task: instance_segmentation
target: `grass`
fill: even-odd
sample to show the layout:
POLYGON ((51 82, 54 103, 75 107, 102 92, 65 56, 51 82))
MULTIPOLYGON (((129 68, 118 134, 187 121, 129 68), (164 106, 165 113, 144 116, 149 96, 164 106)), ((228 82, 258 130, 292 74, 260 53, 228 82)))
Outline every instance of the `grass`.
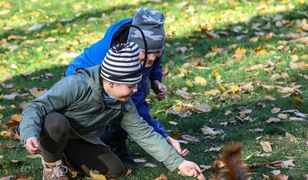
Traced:
MULTIPOLYGON (((30 101, 33 97, 28 90, 34 87, 47 88, 64 76, 65 69, 72 56, 81 53, 83 49, 101 38, 109 25, 118 20, 132 16, 136 9, 143 7, 152 7, 164 12, 166 19, 166 29, 168 37, 164 59, 164 67, 168 68, 169 74, 163 79, 169 90, 169 98, 158 102, 152 94, 149 98, 153 103, 151 110, 152 114, 159 119, 172 134, 187 134, 197 137, 201 142, 182 146, 189 148, 191 152, 187 159, 195 161, 199 164, 208 165, 219 156, 217 152, 203 152, 211 147, 216 147, 231 141, 239 141, 244 145, 243 158, 247 157, 257 151, 263 152, 260 141, 269 141, 274 149, 269 157, 252 156, 247 162, 251 167, 252 179, 262 179, 262 174, 271 174, 272 169, 266 168, 265 164, 273 161, 293 159, 296 167, 289 169, 280 168, 281 173, 288 175, 290 179, 302 179, 308 170, 307 121, 285 121, 275 124, 264 123, 268 118, 278 116, 271 113, 272 107, 278 107, 283 110, 294 109, 307 114, 307 68, 290 68, 290 62, 307 62, 308 48, 304 42, 293 40, 287 35, 299 35, 306 32, 297 25, 307 19, 307 2, 301 0, 285 1, 199 1, 115 1, 111 4, 101 1, 41 1, 34 0, 30 1, 0 1, 0 37, 1 41, 0 52, 0 100, 5 109, 0 110, 1 132, 7 128, 6 124, 13 114, 20 114, 21 110, 12 105, 30 101), (193 113, 192 117, 182 118, 166 113, 166 109, 173 107, 176 101, 187 103, 209 103, 214 109, 207 113, 193 113), (241 121, 225 126, 220 124, 233 118, 239 111, 238 107, 247 107, 253 111, 249 115, 254 121, 241 121), (294 93, 287 97, 276 90, 268 90, 261 85, 290 87, 292 82, 302 86, 298 89, 303 93, 294 93), (225 134, 209 139, 202 135, 200 128, 204 125, 224 130, 225 134), (252 83, 253 90, 231 92, 231 84, 252 83), (246 49, 245 55, 237 62, 232 57, 238 47, 246 49), (176 96, 176 90, 184 88, 193 98, 189 100, 176 96), (264 68, 248 71, 247 68, 259 64, 275 67, 267 72, 264 68), (289 79, 268 80, 273 74, 288 73, 289 79), (207 86, 201 86, 194 83, 195 76, 201 76, 207 80, 207 86), (45 23, 44 28, 31 32, 26 30, 37 23, 45 23), (221 93, 215 96, 205 96, 204 92, 212 89, 220 89, 221 93), (8 101, 3 96, 14 92, 24 95, 8 101), (293 134, 299 143, 292 143, 285 136, 286 131, 293 134), (275 97, 275 101, 262 100, 265 95, 275 97), (221 87, 217 82, 217 71, 222 77, 221 87), (184 68, 187 72, 181 77, 179 68, 184 68), (262 45, 266 53, 255 50, 262 45), (168 124, 170 120, 178 122, 176 126, 168 124), (252 132, 257 128, 263 128, 263 132, 252 132), (232 111, 232 115, 224 115, 227 110, 232 111), (187 81, 193 82, 193 86, 187 86, 187 81), (194 62, 199 62, 199 66, 194 66, 194 62), (223 88, 227 89, 228 93, 223 93, 223 88), (214 48, 222 48, 219 52, 214 48), (7 87, 11 83, 15 87, 7 87), (259 41, 253 40, 257 36, 259 41)), ((29 159, 25 150, 19 142, 0 137, 0 144, 14 146, 14 150, 0 148, 0 177, 11 176, 21 176, 39 179, 41 174, 40 159, 29 159), (12 160, 20 160, 14 164, 12 160)), ((158 167, 145 169, 141 165, 131 166, 133 172, 127 179, 154 179, 163 173, 171 179, 190 179, 169 171, 148 155, 133 142, 128 145, 132 153, 158 165, 158 167)), ((209 170, 204 174, 209 177, 209 170)))

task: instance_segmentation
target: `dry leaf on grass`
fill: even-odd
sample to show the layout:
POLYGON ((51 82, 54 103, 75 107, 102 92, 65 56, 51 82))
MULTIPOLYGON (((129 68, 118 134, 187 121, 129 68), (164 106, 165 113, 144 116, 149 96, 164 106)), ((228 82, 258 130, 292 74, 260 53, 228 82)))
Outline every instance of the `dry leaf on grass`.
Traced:
POLYGON ((247 50, 244 48, 237 48, 235 52, 232 57, 234 59, 237 61, 240 61, 244 55, 245 55, 247 50))
POLYGON ((145 163, 147 161, 143 158, 135 158, 132 160, 136 163, 145 163))
POLYGON ((150 163, 146 163, 142 166, 152 168, 157 167, 157 165, 150 163))
POLYGON ((208 135, 213 136, 224 133, 224 131, 220 129, 217 129, 217 130, 214 128, 209 127, 207 126, 203 126, 201 129, 204 135, 208 135))
POLYGON ((271 111, 272 114, 276 114, 276 113, 280 112, 281 109, 279 108, 273 108, 271 111))
POLYGON ((105 175, 99 174, 99 172, 91 170, 90 171, 89 173, 92 180, 106 180, 108 179, 104 176, 105 175))
POLYGON ((263 141, 259 143, 262 145, 263 151, 268 152, 272 152, 272 148, 269 142, 267 141, 263 141))
POLYGON ((190 142, 194 143, 198 143, 199 141, 196 137, 188 135, 182 135, 181 137, 182 139, 187 141, 190 142))
POLYGON ((166 175, 162 174, 160 176, 155 179, 156 180, 168 180, 168 177, 166 175))
POLYGON ((270 118, 264 122, 269 123, 276 123, 281 122, 281 119, 277 118, 270 118))
POLYGON ((298 144, 299 143, 295 136, 293 134, 286 132, 285 135, 288 140, 293 143, 298 144))
POLYGON ((293 162, 295 160, 288 160, 284 161, 278 160, 280 161, 276 161, 266 164, 265 166, 272 169, 285 168, 291 169, 296 166, 295 165, 293 162))

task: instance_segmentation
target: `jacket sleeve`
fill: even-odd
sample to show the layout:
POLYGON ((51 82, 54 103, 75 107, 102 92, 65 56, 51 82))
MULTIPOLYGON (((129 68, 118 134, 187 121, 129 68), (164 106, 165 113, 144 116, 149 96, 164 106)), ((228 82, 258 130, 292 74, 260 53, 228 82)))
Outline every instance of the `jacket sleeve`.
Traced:
POLYGON ((161 66, 162 61, 163 53, 154 63, 150 73, 150 79, 151 83, 155 80, 159 80, 161 83, 162 79, 162 64, 161 66))
POLYGON ((22 119, 20 123, 19 129, 21 137, 21 142, 25 143, 26 139, 30 137, 34 137, 39 138, 40 133, 43 120, 46 115, 52 112, 59 111, 65 108, 69 105, 75 102, 81 95, 81 86, 78 86, 79 81, 70 77, 68 77, 61 80, 57 83, 50 89, 46 92, 31 102, 29 104, 25 109, 22 114, 22 119))
POLYGON ((126 112, 124 113, 123 118, 121 122, 121 126, 136 143, 140 145, 143 149, 157 160, 164 163, 164 164, 169 170, 174 171, 184 160, 176 151, 173 147, 167 143, 167 142, 161 135, 154 131, 153 127, 149 126, 139 115, 131 100, 126 112))
POLYGON ((151 116, 150 111, 148 104, 144 101, 139 105, 137 110, 139 114, 148 124, 154 128, 154 130, 160 134, 165 138, 169 136, 168 132, 165 129, 159 121, 155 119, 151 116))

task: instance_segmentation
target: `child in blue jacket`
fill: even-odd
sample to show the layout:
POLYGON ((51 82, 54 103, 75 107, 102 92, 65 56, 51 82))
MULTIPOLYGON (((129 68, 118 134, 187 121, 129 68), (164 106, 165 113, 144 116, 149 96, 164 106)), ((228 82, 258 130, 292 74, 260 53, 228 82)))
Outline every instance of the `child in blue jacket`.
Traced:
MULTIPOLYGON (((162 79, 162 69, 161 65, 162 57, 162 52, 165 40, 164 21, 164 17, 161 12, 148 8, 143 8, 138 10, 133 18, 127 18, 115 23, 108 28, 103 38, 88 48, 85 48, 83 53, 74 59, 69 65, 66 72, 66 76, 73 75, 76 69, 90 67, 101 64, 109 48, 117 44, 129 41, 137 43, 141 49, 140 58, 142 65, 143 63, 145 55, 144 51, 145 51, 143 40, 140 31, 134 28, 127 29, 126 25, 132 24, 140 27, 144 34, 145 35, 148 48, 147 59, 144 70, 142 74, 142 81, 138 83, 138 91, 131 97, 139 113, 148 124, 153 127, 155 131, 162 135, 176 150, 180 155, 184 156, 188 153, 187 149, 182 150, 178 141, 170 137, 168 133, 161 124, 160 122, 152 117, 149 112, 150 108, 146 101, 146 98, 152 88, 158 99, 164 99, 167 93, 167 88, 161 83, 162 79)), ((126 145, 127 133, 117 124, 110 124, 102 131, 101 138, 107 145, 109 145, 122 161, 127 162, 133 162, 127 151, 126 145)))

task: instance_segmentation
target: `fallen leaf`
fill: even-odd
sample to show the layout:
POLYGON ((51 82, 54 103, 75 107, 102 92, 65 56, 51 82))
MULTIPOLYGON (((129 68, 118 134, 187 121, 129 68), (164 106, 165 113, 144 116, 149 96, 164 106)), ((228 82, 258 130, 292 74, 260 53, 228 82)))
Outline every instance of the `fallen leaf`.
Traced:
POLYGON ((302 61, 300 62, 290 62, 289 67, 292 69, 308 69, 308 64, 302 61))
POLYGON ((239 92, 241 89, 239 85, 232 85, 230 88, 231 92, 234 93, 239 92))
POLYGON ((187 79, 185 83, 186 85, 186 86, 190 88, 194 86, 193 85, 192 81, 188 80, 187 79))
POLYGON ((157 165, 150 163, 146 163, 142 166, 152 168, 157 167, 157 165))
POLYGON ((282 119, 283 120, 287 119, 288 117, 288 115, 286 114, 278 114, 278 118, 282 119))
POLYGON ((156 180, 168 180, 168 177, 166 175, 162 174, 160 176, 155 179, 156 180))
POLYGON ((241 60, 242 58, 246 53, 246 49, 244 48, 237 48, 234 55, 231 57, 237 61, 241 60))
POLYGON ((16 149, 16 147, 15 146, 11 146, 4 144, 0 144, 0 148, 3 149, 16 149))
POLYGON ((89 174, 92 180, 107 180, 107 178, 103 175, 101 174, 97 171, 90 170, 89 174))
POLYGON ((198 143, 199 141, 196 137, 188 135, 182 135, 181 137, 182 139, 192 143, 198 143))
POLYGON ((215 89, 211 89, 213 90, 205 91, 204 94, 206 96, 215 96, 220 93, 220 90, 215 89))
POLYGON ((203 126, 201 129, 204 135, 208 135, 213 136, 220 134, 224 133, 222 132, 224 131, 220 129, 216 130, 213 128, 211 128, 207 126, 203 126))
POLYGON ((20 140, 20 137, 18 133, 16 133, 11 129, 6 129, 8 130, 4 130, 0 132, 0 135, 5 138, 7 138, 13 140, 20 140))
POLYGON ((194 79, 195 83, 202 86, 206 86, 207 82, 204 78, 200 76, 196 76, 194 79))
POLYGON ((175 93, 177 95, 185 99, 191 99, 191 95, 187 92, 179 89, 177 89, 175 93))
POLYGON ((145 163, 147 161, 143 158, 135 158, 132 160, 136 163, 145 163))
POLYGON ((279 170, 274 170, 270 172, 275 175, 275 176, 280 174, 282 172, 279 170))
POLYGON ((132 174, 133 170, 132 172, 132 169, 129 168, 124 174, 124 175, 122 176, 127 177, 132 174))
POLYGON ((272 115, 273 114, 279 113, 281 109, 279 108, 273 108, 271 111, 272 115))
POLYGON ((266 123, 276 123, 281 122, 281 119, 277 118, 268 118, 270 119, 266 120, 266 123))
POLYGON ((204 112, 202 113, 206 112, 210 112, 212 109, 210 105, 204 103, 202 104, 198 104, 193 106, 194 110, 201 112, 204 112))
POLYGON ((269 142, 267 141, 263 141, 259 143, 262 145, 263 151, 268 152, 272 152, 272 148, 269 142))
POLYGON ((262 98, 265 100, 275 101, 277 99, 273 97, 268 95, 266 95, 262 98))
POLYGON ((7 124, 11 127, 18 125, 22 117, 21 114, 16 114, 12 115, 11 119, 7 124))
POLYGON ((286 132, 285 135, 288 140, 293 143, 298 144, 299 143, 295 136, 290 133, 286 132))
POLYGON ((294 167, 296 165, 292 162, 295 160, 288 160, 284 161, 278 160, 280 161, 276 161, 266 164, 265 166, 272 169, 285 168, 286 168, 290 169, 294 167))
POLYGON ((173 121, 169 121, 169 124, 173 125, 177 125, 177 122, 173 121))
POLYGON ((8 100, 14 100, 16 97, 21 96, 19 93, 14 92, 8 95, 4 95, 3 98, 3 99, 8 100))
POLYGON ((218 147, 212 147, 204 151, 205 152, 219 152, 222 147, 222 146, 218 147))

